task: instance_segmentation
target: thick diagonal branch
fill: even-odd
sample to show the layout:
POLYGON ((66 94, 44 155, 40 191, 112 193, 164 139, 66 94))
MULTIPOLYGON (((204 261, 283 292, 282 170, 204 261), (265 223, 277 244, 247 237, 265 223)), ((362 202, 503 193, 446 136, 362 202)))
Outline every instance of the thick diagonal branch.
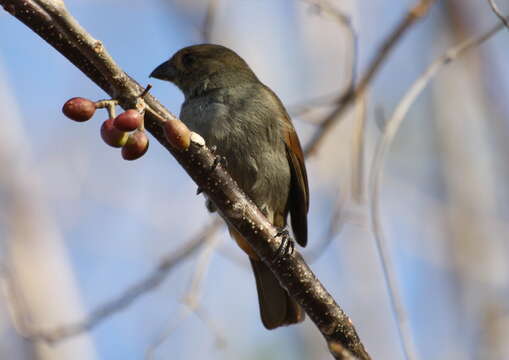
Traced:
MULTIPOLYGON (((302 258, 297 252, 283 257, 276 257, 282 240, 276 236, 277 231, 253 203, 246 196, 223 168, 215 165, 215 157, 205 145, 199 141, 193 141, 187 150, 176 150, 166 141, 163 135, 162 126, 166 120, 178 121, 176 117, 167 110, 150 94, 143 98, 148 106, 145 127, 164 147, 168 149, 196 183, 216 205, 225 220, 239 231, 249 242, 253 248, 270 268, 289 293, 305 310, 324 336, 331 352, 336 359, 346 359, 354 356, 360 359, 370 359, 361 342, 350 320, 315 276, 302 258)), ((0 0, 2 6, 60 52, 113 98, 117 99, 122 107, 129 108, 136 106, 143 88, 120 69, 107 52, 101 42, 92 38, 65 9, 64 2, 60 0, 0 0)))

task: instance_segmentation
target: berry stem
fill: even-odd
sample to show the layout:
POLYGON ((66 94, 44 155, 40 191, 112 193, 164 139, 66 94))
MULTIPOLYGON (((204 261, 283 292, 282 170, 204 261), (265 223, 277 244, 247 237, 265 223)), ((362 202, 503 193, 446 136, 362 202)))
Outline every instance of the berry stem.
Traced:
POLYGON ((106 108, 108 112, 109 116, 109 118, 115 118, 116 116, 116 112, 115 108, 117 104, 118 106, 118 101, 113 99, 109 99, 107 100, 103 100, 95 102, 96 108, 106 108))
POLYGON ((147 85, 143 92, 141 93, 140 98, 142 98, 151 90, 152 86, 151 84, 147 84, 147 85))

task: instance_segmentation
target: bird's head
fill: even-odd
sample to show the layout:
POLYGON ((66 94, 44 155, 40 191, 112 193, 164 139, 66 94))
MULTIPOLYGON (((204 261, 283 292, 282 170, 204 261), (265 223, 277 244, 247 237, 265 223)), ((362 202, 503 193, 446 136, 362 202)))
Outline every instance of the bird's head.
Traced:
POLYGON ((223 46, 211 44, 202 44, 187 47, 180 50, 174 54, 171 58, 154 69, 150 75, 151 77, 172 82, 184 92, 186 98, 203 92, 208 90, 233 86, 237 85, 241 81, 257 81, 256 77, 245 61, 233 51, 223 46))

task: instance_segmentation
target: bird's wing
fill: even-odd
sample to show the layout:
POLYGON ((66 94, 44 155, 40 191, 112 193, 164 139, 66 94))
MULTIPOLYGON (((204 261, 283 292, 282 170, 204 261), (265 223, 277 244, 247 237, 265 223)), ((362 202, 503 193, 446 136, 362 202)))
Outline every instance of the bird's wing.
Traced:
POLYGON ((285 117, 283 121, 284 126, 281 127, 286 148, 287 156, 291 171, 291 183, 288 206, 291 216, 291 220, 292 228, 298 243, 302 246, 307 245, 307 214, 309 207, 309 191, 307 175, 304 161, 304 157, 298 136, 291 122, 290 118, 285 112, 285 117))

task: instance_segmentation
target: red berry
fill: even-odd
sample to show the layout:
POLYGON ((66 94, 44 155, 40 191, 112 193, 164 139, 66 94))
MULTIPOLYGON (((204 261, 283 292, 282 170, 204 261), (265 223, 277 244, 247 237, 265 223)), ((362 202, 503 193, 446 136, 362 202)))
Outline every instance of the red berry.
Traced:
POLYGON ((136 109, 130 109, 117 116, 114 120, 114 126, 120 130, 129 132, 135 130, 141 126, 142 122, 142 116, 136 109))
POLYGON ((75 97, 67 101, 63 106, 62 110, 65 115, 69 118, 76 121, 81 122, 87 121, 94 115, 96 108, 95 103, 88 99, 83 98, 79 97, 75 97))
POLYGON ((114 121, 111 117, 103 122, 101 129, 101 136, 105 143, 113 147, 119 148, 125 145, 129 136, 127 133, 119 130, 113 125, 114 121))
POLYGON ((149 145, 149 140, 144 131, 137 130, 129 135, 126 144, 122 148, 122 157, 126 160, 135 160, 139 158, 145 154, 147 150, 149 145))
POLYGON ((190 144, 190 140, 191 132, 183 122, 175 119, 176 120, 169 120, 164 123, 164 130, 165 136, 168 141, 174 147, 178 149, 187 149, 190 144))

